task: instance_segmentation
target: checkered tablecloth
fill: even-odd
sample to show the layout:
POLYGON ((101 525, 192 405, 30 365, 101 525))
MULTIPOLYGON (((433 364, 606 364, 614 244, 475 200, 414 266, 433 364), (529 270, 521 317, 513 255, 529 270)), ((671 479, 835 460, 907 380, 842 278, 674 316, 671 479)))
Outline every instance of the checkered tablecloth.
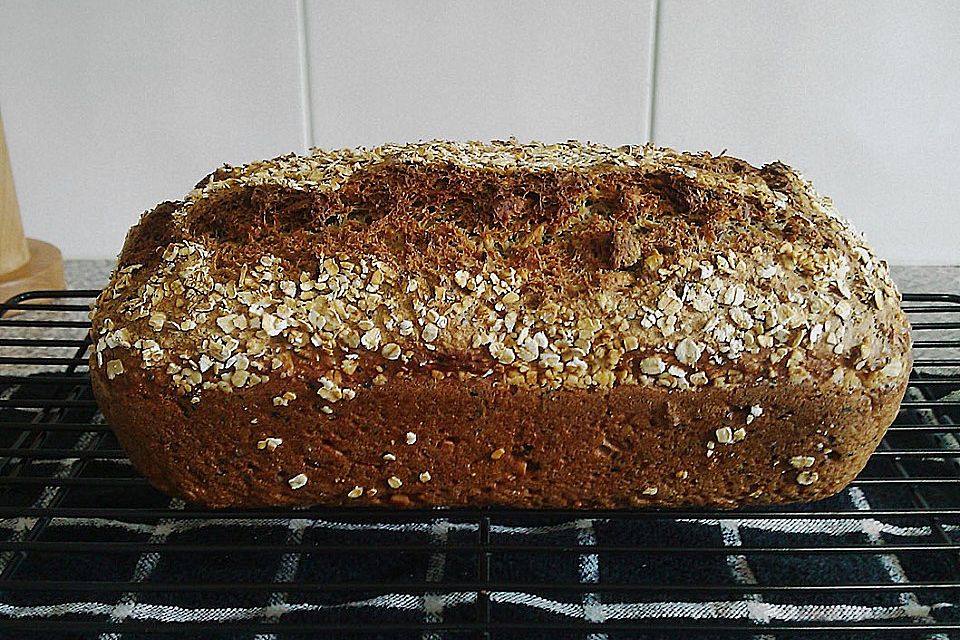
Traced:
MULTIPOLYGON (((262 638, 322 637, 284 633, 289 623, 452 623, 475 620, 477 592, 455 587, 477 579, 477 552, 457 550, 454 545, 477 541, 478 521, 438 510, 435 517, 415 520, 385 512, 379 517, 327 519, 318 511, 289 511, 265 518, 218 518, 217 513, 187 515, 191 507, 148 488, 117 486, 68 488, 40 485, 7 487, 0 495, 0 506, 159 509, 184 512, 184 516, 159 519, 120 517, 8 517, 0 520, 0 541, 60 541, 66 550, 26 553, 7 550, 0 553, 0 638, 25 637, 3 629, 4 621, 48 618, 116 621, 116 633, 58 635, 54 637, 154 638, 124 631, 123 621, 265 623, 258 631, 182 636, 262 638), (246 592, 228 587, 207 591, 77 591, 8 589, 7 581, 21 579, 186 584, 272 582, 273 591, 246 592), (389 588, 357 593, 297 589, 296 585, 328 585, 342 581, 436 583, 436 591, 390 593, 389 588), (66 547, 83 542, 152 543, 161 550, 137 553, 73 552, 66 547), (250 545, 251 551, 165 551, 163 546, 176 545, 250 545), (329 548, 344 544, 372 546, 376 551, 333 553, 329 548), (424 552, 404 553, 388 550, 391 544, 427 544, 424 552), (306 545, 311 551, 271 550, 269 545, 306 545)), ((698 621, 744 621, 758 624, 757 637, 765 638, 763 623, 807 621, 954 622, 960 619, 957 591, 910 591, 910 583, 959 580, 956 553, 931 552, 882 553, 884 545, 936 542, 943 531, 955 542, 960 540, 960 520, 938 523, 918 517, 871 517, 867 511, 913 507, 913 498, 906 487, 855 487, 819 504, 788 508, 810 512, 807 518, 741 518, 734 512, 683 518, 583 518, 501 513, 491 519, 490 542, 518 546, 490 556, 490 577, 500 584, 582 585, 566 591, 543 587, 490 591, 489 608, 493 622, 647 621, 651 624, 698 621), (857 582, 909 585, 902 590, 862 592, 792 590, 747 594, 679 592, 667 586, 824 585, 857 582), (738 547, 831 547, 848 544, 877 546, 878 553, 738 553, 738 547), (643 552, 658 547, 689 548, 729 546, 730 555, 643 552), (639 584, 665 585, 662 591, 592 590, 591 585, 639 584), (528 552, 522 545, 582 545, 576 552, 528 552), (590 552, 594 545, 631 547, 631 552, 590 552), (843 518, 820 514, 838 511, 863 511, 865 517, 843 518)), ((80 471, 80 477, 128 478, 136 475, 126 460, 61 459, 5 466, 24 476, 65 477, 80 471)), ((30 421, 39 409, 17 408, 17 399, 35 399, 50 392, 48 385, 7 386, 0 390, 9 407, 0 410, 0 422, 30 421)), ((111 434, 50 432, 42 446, 81 450, 116 446, 111 434)), ((933 507, 960 506, 955 489, 931 487, 924 495, 933 507)), ((102 423, 102 417, 91 409, 66 409, 60 421, 102 423)), ((935 475, 957 474, 956 460, 944 457, 931 472, 935 475)), ((495 635, 495 637, 564 637, 551 630, 495 635)), ((21 432, 0 426, 2 446, 11 447, 21 432)), ((443 631, 378 637, 467 637, 443 631)), ((667 635, 606 634, 601 627, 589 637, 671 637, 667 635)), ((906 434, 898 445, 932 446, 930 441, 906 434)), ((944 435, 934 445, 960 450, 953 436, 944 435)), ((921 423, 938 419, 926 412, 913 417, 921 423)))

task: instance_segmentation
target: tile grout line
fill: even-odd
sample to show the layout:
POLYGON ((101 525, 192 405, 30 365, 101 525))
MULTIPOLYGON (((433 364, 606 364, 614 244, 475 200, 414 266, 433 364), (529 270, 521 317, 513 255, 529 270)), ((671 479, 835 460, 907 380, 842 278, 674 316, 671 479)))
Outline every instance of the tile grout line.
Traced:
POLYGON ((295 0, 297 12, 297 29, 299 61, 300 99, 302 114, 302 133, 304 146, 306 151, 315 146, 314 128, 311 92, 309 44, 307 18, 306 0, 295 0))
POLYGON ((647 116, 647 141, 655 142, 656 108, 660 42, 661 19, 661 0, 653 0, 652 35, 650 40, 649 87, 647 94, 648 103, 647 116))

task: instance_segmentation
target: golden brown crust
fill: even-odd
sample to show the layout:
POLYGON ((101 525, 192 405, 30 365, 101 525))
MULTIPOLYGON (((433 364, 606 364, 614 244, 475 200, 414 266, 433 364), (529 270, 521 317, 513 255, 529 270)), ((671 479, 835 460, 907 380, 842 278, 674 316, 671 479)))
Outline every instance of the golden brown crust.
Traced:
POLYGON ((909 330, 885 266, 813 188, 783 164, 756 169, 737 159, 676 153, 665 149, 587 145, 521 145, 512 141, 492 144, 438 142, 292 156, 213 173, 183 201, 160 205, 131 230, 116 272, 94 310, 91 370, 99 400, 136 466, 163 489, 209 505, 348 503, 453 505, 494 503, 521 506, 622 506, 636 504, 741 504, 815 498, 837 491, 859 471, 896 411, 909 369, 909 330), (415 445, 391 444, 398 430, 419 433, 415 445))

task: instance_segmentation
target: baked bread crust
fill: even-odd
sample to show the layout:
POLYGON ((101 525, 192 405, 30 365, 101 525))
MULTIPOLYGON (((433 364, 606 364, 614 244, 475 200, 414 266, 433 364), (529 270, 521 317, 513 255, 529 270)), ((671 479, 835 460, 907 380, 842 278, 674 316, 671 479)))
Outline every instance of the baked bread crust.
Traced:
POLYGON ((910 369, 910 330, 885 265, 824 199, 794 171, 779 163, 757 168, 734 158, 648 147, 520 144, 512 140, 486 144, 437 141, 364 150, 316 151, 213 172, 181 201, 160 204, 131 229, 112 278, 92 313, 91 377, 100 406, 137 469, 162 490, 208 506, 327 505, 581 507, 714 505, 726 507, 816 499, 833 494, 854 479, 896 415, 910 369))

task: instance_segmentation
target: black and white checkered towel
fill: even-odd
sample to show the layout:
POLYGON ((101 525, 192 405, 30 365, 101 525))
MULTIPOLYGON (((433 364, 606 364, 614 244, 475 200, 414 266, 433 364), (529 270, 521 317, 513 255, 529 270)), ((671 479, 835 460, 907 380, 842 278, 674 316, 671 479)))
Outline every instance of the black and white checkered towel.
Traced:
MULTIPOLYGON (((192 508, 141 485, 56 486, 2 485, 0 541, 38 541, 58 544, 25 553, 7 548, 0 553, 0 637, 140 638, 157 636, 130 629, 130 623, 222 622, 224 631, 189 632, 177 637, 246 638, 342 637, 338 633, 285 633, 288 625, 433 623, 448 627, 477 621, 478 592, 456 586, 477 581, 478 552, 456 546, 477 542, 478 519, 454 512, 416 519, 391 512, 326 518, 320 510, 279 512, 268 517, 218 517, 216 511, 198 515, 192 508), (116 623, 115 632, 39 632, 3 631, 4 623, 49 620, 116 623), (101 516, 19 516, 10 508, 110 509, 101 516), (136 583, 144 588, 69 590, 45 581, 136 583), (343 593, 330 586, 340 582, 370 583, 370 590, 343 593), (137 517, 144 508, 183 512, 183 517, 137 517), (78 552, 69 547, 85 542, 112 543, 116 548, 78 552), (435 590, 389 588, 389 584, 435 583, 435 590), (253 591, 228 586, 272 582, 273 588, 253 591), (124 544, 158 545, 159 550, 124 550, 124 544), (37 588, 9 587, 17 580, 37 580, 37 588), (225 587, 185 591, 176 587, 207 584, 225 587), (401 552, 390 546, 421 545, 420 550, 401 552), (151 585, 169 585, 173 590, 151 591, 151 585), (346 545, 368 549, 333 551, 346 545), (257 631, 234 628, 257 624, 257 631)), ((692 514, 688 517, 584 517, 498 512, 490 520, 489 539, 500 548, 489 557, 491 588, 487 608, 492 622, 534 624, 526 631, 495 633, 490 637, 530 638, 541 637, 675 637, 667 632, 596 632, 566 635, 546 628, 547 624, 642 622, 658 629, 671 624, 747 623, 757 625, 756 638, 774 637, 762 625, 795 622, 948 623, 960 621, 957 589, 911 589, 912 584, 960 580, 958 554, 925 548, 927 544, 960 540, 960 516, 937 520, 914 516, 870 516, 872 511, 915 507, 917 497, 904 485, 858 485, 823 503, 783 509, 809 511, 809 517, 739 517, 736 512, 692 514), (763 590, 770 585, 833 585, 854 583, 903 585, 895 590, 763 590), (737 551, 737 547, 774 549, 876 545, 878 552, 814 553, 737 551), (759 586, 756 592, 698 591, 694 588, 759 586), (730 555, 662 550, 730 547, 730 555), (662 589, 617 591, 616 585, 662 585, 662 589), (920 550, 883 553, 883 546, 913 544, 920 550), (838 517, 837 511, 863 511, 863 517, 838 517), (571 552, 542 550, 571 545, 585 547, 571 552), (627 550, 590 552, 594 545, 627 550)), ((136 474, 125 460, 85 460, 81 457, 45 461, 7 460, 0 474, 42 477, 132 478, 136 474)), ((35 399, 51 392, 49 385, 6 385, 0 391, 9 406, 0 409, 0 423, 31 421, 39 410, 17 407, 17 398, 35 399)), ((49 431, 41 447, 79 450, 117 448, 111 434, 99 432, 49 431)), ((896 433, 895 447, 958 448, 955 437, 896 433)), ((933 509, 960 508, 955 485, 923 487, 923 497, 933 509)), ((65 423, 103 423, 92 408, 65 409, 56 419, 65 423)), ((923 460, 925 475, 957 475, 956 459, 923 460)), ((444 630, 382 633, 376 637, 474 637, 444 630)), ((0 425, 2 447, 18 446, 21 430, 0 425)), ((952 419, 923 410, 909 417, 916 425, 952 419)), ((881 476, 892 461, 875 459, 867 470, 881 476)), ((880 637, 867 631, 853 637, 880 637)), ((924 636, 947 639, 946 632, 924 636)))

